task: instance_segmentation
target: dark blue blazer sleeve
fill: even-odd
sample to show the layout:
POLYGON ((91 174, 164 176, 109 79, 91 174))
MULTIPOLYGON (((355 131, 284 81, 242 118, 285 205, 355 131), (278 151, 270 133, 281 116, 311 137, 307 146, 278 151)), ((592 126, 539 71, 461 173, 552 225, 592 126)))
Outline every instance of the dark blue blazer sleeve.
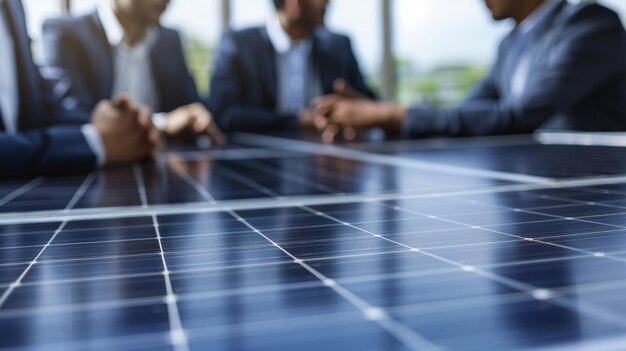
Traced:
POLYGON ((78 41, 77 37, 72 34, 72 27, 62 19, 49 19, 43 23, 42 39, 44 58, 44 65, 41 70, 43 76, 51 87, 52 94, 67 110, 78 111, 77 113, 87 113, 91 111, 98 99, 93 96, 87 80, 90 73, 84 69, 89 65, 86 61, 89 57, 78 41))
POLYGON ((488 100, 492 101, 496 101, 501 97, 496 86, 495 79, 496 69, 492 68, 485 78, 478 82, 472 89, 466 98, 464 103, 470 104, 475 101, 488 100))
MULTIPOLYGON (((60 18, 47 20, 43 26, 44 65, 42 69, 42 75, 53 87, 53 95, 62 102, 63 107, 67 110, 89 113, 101 99, 111 99, 114 64, 111 50, 104 31, 97 22, 97 17, 94 15, 75 18, 60 18)), ((150 53, 151 66, 161 106, 154 107, 160 112, 169 112, 179 107, 200 101, 195 83, 190 73, 185 60, 182 43, 178 32, 164 27, 159 27, 158 39, 150 53)))
POLYGON ((378 97, 368 86, 364 78, 357 59, 354 52, 350 39, 346 36, 346 47, 345 51, 348 56, 348 66, 350 70, 349 77, 347 81, 358 91, 362 94, 370 98, 375 99, 378 97))
POLYGON ((188 68, 185 58, 182 43, 179 35, 177 31, 162 28, 159 42, 152 52, 153 71, 157 82, 160 94, 162 107, 162 112, 170 112, 175 109, 185 105, 201 101, 197 89, 195 82, 188 68))
POLYGON ((238 43, 233 31, 227 31, 222 37, 214 64, 214 70, 210 86, 210 94, 207 105, 216 118, 221 128, 225 131, 252 131, 297 128, 297 117, 292 115, 276 113, 273 109, 257 106, 251 106, 244 103, 248 88, 239 46, 244 44, 238 43))
POLYGON ((282 114, 265 108, 240 105, 235 105, 226 109, 219 119, 219 123, 223 130, 228 132, 235 131, 240 131, 242 132, 251 131, 294 130, 298 128, 298 117, 290 114, 282 114))
POLYGON ((409 109, 404 127, 410 136, 417 137, 427 135, 449 135, 453 136, 522 133, 531 133, 556 114, 572 109, 576 104, 615 76, 624 71, 626 60, 626 44, 622 24, 615 14, 599 6, 589 6, 570 19, 574 24, 560 36, 558 43, 551 49, 551 59, 549 65, 543 69, 538 79, 531 80, 522 99, 514 104, 502 102, 494 92, 491 78, 481 84, 471 99, 456 108, 444 109, 417 107, 409 109))
POLYGON ((12 135, 0 132, 0 178, 5 179, 10 178, 34 176, 44 174, 68 173, 89 170, 95 168, 96 159, 78 126, 59 126, 41 130, 24 132, 12 135))

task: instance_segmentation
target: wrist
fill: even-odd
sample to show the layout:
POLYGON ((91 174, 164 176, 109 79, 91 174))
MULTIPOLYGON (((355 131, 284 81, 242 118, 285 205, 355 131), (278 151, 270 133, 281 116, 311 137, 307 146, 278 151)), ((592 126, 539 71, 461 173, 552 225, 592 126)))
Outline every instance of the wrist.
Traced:
POLYGON ((298 123, 300 128, 304 130, 314 129, 315 124, 314 123, 315 118, 313 113, 309 110, 302 110, 298 115, 298 123))
POLYGON ((106 164, 107 158, 107 152, 103 138, 99 130, 92 124, 86 124, 81 127, 81 131, 90 149, 95 156, 96 162, 96 167, 102 167, 106 164))
POLYGON ((392 134, 400 134, 402 127, 404 121, 406 117, 406 109, 394 103, 383 103, 381 107, 382 113, 382 121, 381 126, 387 133, 392 134))
POLYGON ((161 113, 153 113, 152 116, 152 120, 155 127, 161 132, 165 132, 167 128, 167 120, 170 115, 171 114, 161 113))

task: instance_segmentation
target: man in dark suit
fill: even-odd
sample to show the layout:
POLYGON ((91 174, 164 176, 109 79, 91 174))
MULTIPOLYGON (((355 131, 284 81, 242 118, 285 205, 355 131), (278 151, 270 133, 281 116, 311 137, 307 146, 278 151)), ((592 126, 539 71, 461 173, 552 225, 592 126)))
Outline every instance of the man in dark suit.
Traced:
POLYGON ((212 116, 201 103, 193 80, 185 63, 181 42, 177 31, 160 26, 160 19, 168 4, 169 0, 100 0, 96 12, 82 17, 52 19, 44 23, 43 38, 45 68, 41 71, 46 79, 53 82, 55 94, 62 100, 66 108, 81 111, 90 111, 100 100, 127 94, 139 103, 148 106, 152 111, 166 114, 155 114, 155 125, 171 135, 206 132, 217 141, 221 141, 221 134, 212 121, 212 116))
POLYGON ((46 173, 64 173, 89 170, 104 165, 137 161, 154 155, 158 146, 158 135, 149 120, 149 116, 144 109, 134 107, 126 97, 112 101, 99 103, 91 114, 91 123, 76 125, 67 124, 77 120, 76 115, 60 109, 49 97, 33 61, 21 0, 0 0, 0 84, 0 178, 8 178, 34 176, 46 173))
POLYGON ((364 129, 374 127, 382 127, 392 133, 402 133, 406 136, 415 137, 431 135, 468 136, 520 133, 529 133, 539 129, 581 130, 586 131, 614 131, 626 129, 626 36, 620 19, 614 12, 598 4, 582 3, 574 5, 562 0, 485 0, 496 21, 512 17, 518 25, 501 43, 497 59, 488 76, 476 86, 465 102, 455 108, 442 109, 419 106, 407 109, 392 103, 378 103, 361 99, 347 98, 336 94, 316 101, 318 115, 326 118, 320 126, 325 129, 325 140, 331 140, 345 128, 364 129))
POLYGON ((323 27, 328 0, 273 0, 278 13, 265 26, 224 33, 217 55, 208 104, 223 130, 230 131, 284 130, 313 127, 313 114, 309 108, 310 100, 316 97, 334 92, 335 88, 341 89, 344 80, 363 94, 373 98, 373 94, 366 85, 353 52, 349 38, 329 31, 323 27))

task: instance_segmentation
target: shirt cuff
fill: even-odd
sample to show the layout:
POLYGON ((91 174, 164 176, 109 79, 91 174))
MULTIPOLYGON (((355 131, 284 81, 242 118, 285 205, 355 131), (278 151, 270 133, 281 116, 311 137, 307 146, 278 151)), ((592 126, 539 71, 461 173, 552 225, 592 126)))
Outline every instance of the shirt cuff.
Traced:
POLYGON ((100 136, 98 132, 94 126, 90 124, 86 124, 81 127, 81 131, 85 138, 89 147, 96 157, 96 163, 98 167, 103 167, 105 163, 106 159, 106 154, 104 146, 100 136))
POLYGON ((299 115, 295 113, 287 113, 283 115, 282 116, 282 117, 284 121, 283 128, 289 130, 296 130, 300 129, 300 124, 299 115))
POLYGON ((159 131, 164 132, 166 129, 166 113, 154 113, 152 116, 152 120, 154 125, 159 131))
POLYGON ((405 117, 402 123, 401 130, 401 136, 404 138, 411 138, 416 136, 420 134, 420 130, 423 126, 420 126, 420 117, 421 119, 419 108, 411 108, 408 109, 405 117))

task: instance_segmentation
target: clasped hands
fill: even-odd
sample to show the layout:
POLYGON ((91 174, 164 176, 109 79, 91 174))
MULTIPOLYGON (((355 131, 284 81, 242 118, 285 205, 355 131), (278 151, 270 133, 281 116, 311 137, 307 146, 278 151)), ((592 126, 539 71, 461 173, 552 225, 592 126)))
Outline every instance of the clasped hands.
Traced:
POLYGON ((361 131, 373 128, 381 128, 388 134, 399 134, 405 115, 405 109, 393 103, 375 101, 357 91, 342 79, 334 82, 334 94, 320 97, 312 101, 312 107, 301 116, 301 121, 305 120, 309 128, 319 131, 323 142, 329 144, 341 137, 348 141, 353 141, 361 131))
MULTIPOLYGON (((152 121, 152 113, 148 108, 134 104, 129 97, 123 96, 110 101, 104 101, 97 105, 92 114, 91 122, 100 136, 106 157, 105 164, 122 164, 144 159, 154 159, 158 152, 161 142, 159 134, 152 121)), ((225 142, 225 137, 216 125, 210 112, 199 103, 195 103, 181 107, 165 115, 164 133, 171 137, 180 137, 205 134, 209 136, 214 143, 220 145, 225 142)))

